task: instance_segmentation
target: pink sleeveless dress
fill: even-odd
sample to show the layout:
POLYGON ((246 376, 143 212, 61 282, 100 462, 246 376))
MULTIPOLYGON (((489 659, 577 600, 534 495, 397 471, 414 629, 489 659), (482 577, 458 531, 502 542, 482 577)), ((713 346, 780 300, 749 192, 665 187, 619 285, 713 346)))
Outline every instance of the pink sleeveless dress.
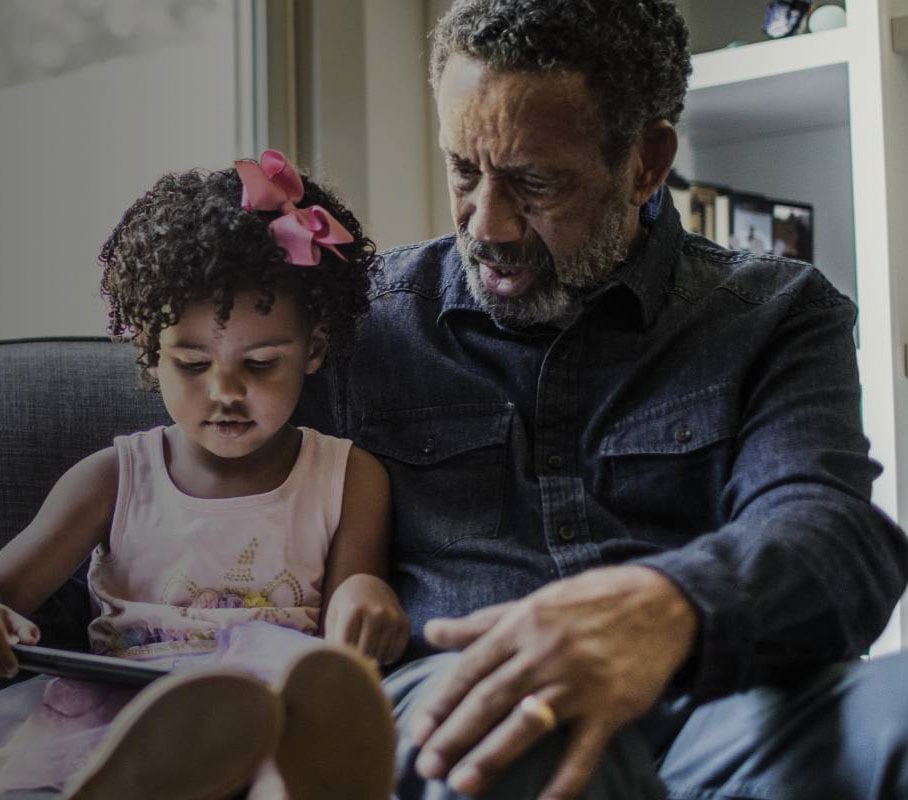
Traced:
MULTIPOLYGON (((144 660, 173 669, 188 670, 218 665, 242 668, 265 680, 275 680, 286 664, 307 646, 307 636, 316 633, 321 606, 321 590, 327 554, 340 519, 346 467, 351 443, 304 428, 299 455, 284 484, 267 493, 237 498, 201 499, 185 495, 172 483, 164 462, 164 431, 163 427, 115 439, 119 465, 118 494, 111 529, 109 551, 97 547, 89 563, 89 587, 96 616, 88 628, 92 652, 144 660)), ((132 690, 93 683, 39 677, 0 691, 0 791, 46 787, 62 788, 105 734, 109 722, 136 692, 132 690)))

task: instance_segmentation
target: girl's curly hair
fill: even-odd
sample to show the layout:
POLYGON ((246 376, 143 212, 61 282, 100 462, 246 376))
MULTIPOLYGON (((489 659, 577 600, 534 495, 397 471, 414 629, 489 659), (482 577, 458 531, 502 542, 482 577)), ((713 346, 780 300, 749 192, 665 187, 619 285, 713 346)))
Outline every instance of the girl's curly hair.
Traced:
POLYGON ((588 87, 598 104, 604 133, 603 154, 607 164, 614 165, 622 163, 635 136, 651 121, 665 119, 676 124, 681 114, 691 68, 687 27, 673 0, 456 0, 449 11, 438 21, 433 34, 430 80, 436 95, 443 70, 451 54, 459 53, 478 59, 494 69, 505 71, 578 71, 586 76, 588 87))
POLYGON ((102 248, 98 259, 103 269, 100 289, 109 306, 109 334, 132 339, 140 351, 138 361, 147 380, 148 370, 158 365, 161 330, 177 323, 190 303, 213 301, 217 318, 222 324, 228 321, 237 291, 252 290, 261 293, 257 308, 268 314, 278 292, 289 291, 296 296, 305 319, 313 324, 324 323, 329 328, 332 358, 349 354, 356 317, 368 309, 369 274, 377 267, 376 245, 364 235, 360 223, 335 195, 303 174, 305 193, 301 206, 322 205, 354 236, 351 243, 337 246, 347 260, 343 261, 324 247, 318 267, 299 267, 288 263, 286 252, 276 243, 266 227, 280 212, 245 211, 241 207, 242 184, 235 169, 210 172, 197 170, 166 174, 128 209, 102 248))

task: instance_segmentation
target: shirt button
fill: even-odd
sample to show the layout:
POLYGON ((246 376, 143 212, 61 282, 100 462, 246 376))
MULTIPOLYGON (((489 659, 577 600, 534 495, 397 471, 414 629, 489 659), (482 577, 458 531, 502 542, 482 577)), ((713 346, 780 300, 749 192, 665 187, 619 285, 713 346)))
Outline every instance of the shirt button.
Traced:
POLYGON ((692 433, 688 426, 682 425, 677 428, 674 435, 675 441, 679 444, 684 444, 689 443, 692 437, 692 433))
POLYGON ((565 541, 572 541, 575 537, 576 533, 574 527, 570 525, 562 525, 558 530, 558 534, 561 539, 565 541))
POLYGON ((561 456, 553 454, 548 457, 547 462, 548 466, 553 469, 560 469, 563 465, 563 459, 561 456))
POLYGON ((423 452, 425 455, 429 455, 434 452, 435 448, 435 439, 432 437, 428 437, 425 441, 423 447, 423 452))

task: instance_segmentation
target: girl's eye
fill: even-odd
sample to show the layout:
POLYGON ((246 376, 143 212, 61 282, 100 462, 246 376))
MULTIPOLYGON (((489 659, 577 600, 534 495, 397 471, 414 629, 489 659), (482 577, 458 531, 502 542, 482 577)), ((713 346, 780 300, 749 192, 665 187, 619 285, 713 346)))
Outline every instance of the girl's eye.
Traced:
POLYGON ((176 360, 175 363, 180 370, 193 374, 199 374, 205 371, 209 367, 209 362, 185 362, 176 360))
POLYGON ((271 368, 277 363, 277 359, 262 360, 248 359, 246 362, 247 367, 254 371, 264 371, 271 368))

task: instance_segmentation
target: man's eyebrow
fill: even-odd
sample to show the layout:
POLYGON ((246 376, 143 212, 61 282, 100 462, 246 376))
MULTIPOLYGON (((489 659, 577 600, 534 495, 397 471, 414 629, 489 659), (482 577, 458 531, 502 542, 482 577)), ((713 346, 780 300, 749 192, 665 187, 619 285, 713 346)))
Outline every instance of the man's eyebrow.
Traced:
POLYGON ((446 158, 452 161, 462 164, 473 164, 470 159, 459 154, 446 148, 442 148, 446 158))
MULTIPOLYGON (((561 180, 572 176, 572 172, 568 169, 528 164, 520 164, 497 166, 493 169, 497 173, 514 177, 521 177, 532 176, 548 180, 561 180)), ((471 160, 452 151, 443 148, 446 158, 458 165, 469 166, 476 166, 471 160)))

